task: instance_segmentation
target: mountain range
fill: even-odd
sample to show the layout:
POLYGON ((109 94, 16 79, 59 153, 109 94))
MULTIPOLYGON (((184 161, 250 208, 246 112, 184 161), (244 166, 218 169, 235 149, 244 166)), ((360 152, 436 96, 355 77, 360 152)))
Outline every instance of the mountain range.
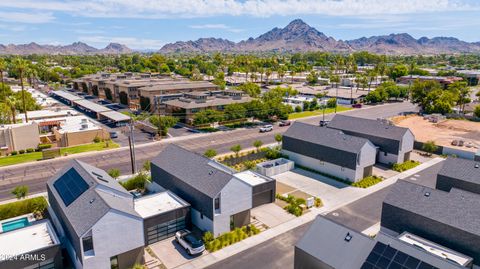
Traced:
POLYGON ((34 42, 28 44, 24 44, 14 45, 15 44, 4 45, 0 44, 0 54, 24 55, 31 54, 50 54, 73 55, 82 55, 105 54, 126 54, 131 53, 134 51, 124 45, 116 43, 112 43, 108 44, 105 48, 99 49, 93 47, 81 42, 76 42, 69 45, 40 45, 34 42))
POLYGON ((228 40, 213 38, 202 38, 195 41, 181 41, 164 45, 159 51, 161 53, 192 52, 265 52, 269 51, 286 52, 317 51, 340 52, 368 51, 373 53, 386 54, 429 54, 452 53, 480 53, 480 42, 472 43, 462 41, 452 37, 438 37, 430 38, 424 37, 417 39, 406 33, 367 37, 346 41, 338 40, 328 36, 307 24, 300 19, 296 19, 283 28, 275 28, 255 38, 251 38, 237 43, 228 40))
MULTIPOLYGON (((437 37, 431 38, 423 37, 416 39, 405 33, 366 37, 352 40, 338 40, 328 36, 299 19, 295 19, 283 28, 275 28, 255 38, 251 38, 238 42, 220 38, 201 38, 195 41, 180 41, 164 45, 158 52, 163 53, 193 53, 226 52, 240 53, 245 52, 291 52, 322 51, 344 53, 359 51, 368 51, 373 53, 402 55, 425 54, 480 53, 480 42, 473 43, 462 41, 453 37, 437 37)), ((41 45, 33 42, 28 44, 12 45, 0 45, 0 54, 54 54, 77 55, 108 54, 128 54, 135 51, 119 43, 111 43, 104 48, 98 49, 81 42, 76 42, 69 45, 41 45)))

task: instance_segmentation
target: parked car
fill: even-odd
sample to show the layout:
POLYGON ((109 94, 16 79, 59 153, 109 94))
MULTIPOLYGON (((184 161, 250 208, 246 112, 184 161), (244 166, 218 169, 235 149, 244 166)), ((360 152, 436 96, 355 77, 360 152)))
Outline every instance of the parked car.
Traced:
POLYGON ((452 144, 450 145, 457 146, 459 142, 457 141, 459 140, 454 140, 450 143, 452 144))
POLYGON ((118 138, 118 133, 115 131, 108 133, 110 134, 110 138, 115 139, 113 138, 118 138))
POLYGON ((463 140, 459 140, 458 146, 462 147, 463 145, 464 147, 464 141, 463 140))
POLYGON ((273 125, 264 125, 266 126, 262 126, 259 130, 261 133, 265 132, 269 132, 273 130, 273 125))
POLYGON ((287 126, 291 125, 291 121, 286 120, 282 120, 281 122, 280 120, 279 126, 283 127, 281 126, 287 126))
POLYGON ((175 240, 186 250, 189 255, 193 255, 200 254, 205 250, 205 247, 203 241, 195 236, 193 233, 187 230, 182 230, 175 233, 175 240))
POLYGON ((330 121, 324 120, 320 120, 319 125, 322 127, 327 126, 329 122, 330 121))
POLYGON ((352 107, 355 108, 362 108, 362 104, 353 104, 352 107))

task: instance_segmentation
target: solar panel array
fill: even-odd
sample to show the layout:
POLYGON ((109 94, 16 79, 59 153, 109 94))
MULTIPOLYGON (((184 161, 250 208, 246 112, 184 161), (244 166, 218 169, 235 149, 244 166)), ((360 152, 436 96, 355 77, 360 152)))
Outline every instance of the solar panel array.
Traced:
POLYGON ((54 184, 56 190, 60 196, 65 205, 68 206, 74 201, 83 193, 88 189, 88 185, 75 169, 72 168, 59 178, 54 184))
POLYGON ((362 266, 361 269, 439 269, 435 267, 400 251, 384 244, 378 241, 362 266))

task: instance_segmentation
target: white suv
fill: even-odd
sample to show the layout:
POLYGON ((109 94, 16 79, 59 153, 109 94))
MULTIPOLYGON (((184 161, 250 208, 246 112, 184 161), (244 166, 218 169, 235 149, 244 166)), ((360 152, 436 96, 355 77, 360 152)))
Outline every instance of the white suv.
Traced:
POLYGON ((193 235, 193 233, 187 230, 182 230, 177 232, 176 231, 175 237, 176 241, 186 250, 189 255, 193 255, 200 254, 206 249, 202 240, 193 235))
POLYGON ((261 133, 262 131, 262 133, 265 132, 269 132, 273 130, 273 125, 266 125, 264 126, 259 129, 261 133))

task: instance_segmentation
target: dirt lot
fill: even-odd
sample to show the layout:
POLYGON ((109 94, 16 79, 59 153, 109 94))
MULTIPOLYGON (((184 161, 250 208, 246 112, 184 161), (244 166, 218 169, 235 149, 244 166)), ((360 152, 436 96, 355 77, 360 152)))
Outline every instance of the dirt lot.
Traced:
POLYGON ((396 125, 410 128, 415 136, 416 140, 424 142, 431 140, 435 141, 437 145, 455 147, 450 144, 454 140, 463 140, 466 144, 470 142, 474 147, 469 148, 465 146, 459 148, 464 150, 476 152, 480 146, 480 123, 463 120, 445 120, 438 123, 433 123, 426 120, 419 116, 409 116, 407 117, 398 117, 393 120, 396 125))

